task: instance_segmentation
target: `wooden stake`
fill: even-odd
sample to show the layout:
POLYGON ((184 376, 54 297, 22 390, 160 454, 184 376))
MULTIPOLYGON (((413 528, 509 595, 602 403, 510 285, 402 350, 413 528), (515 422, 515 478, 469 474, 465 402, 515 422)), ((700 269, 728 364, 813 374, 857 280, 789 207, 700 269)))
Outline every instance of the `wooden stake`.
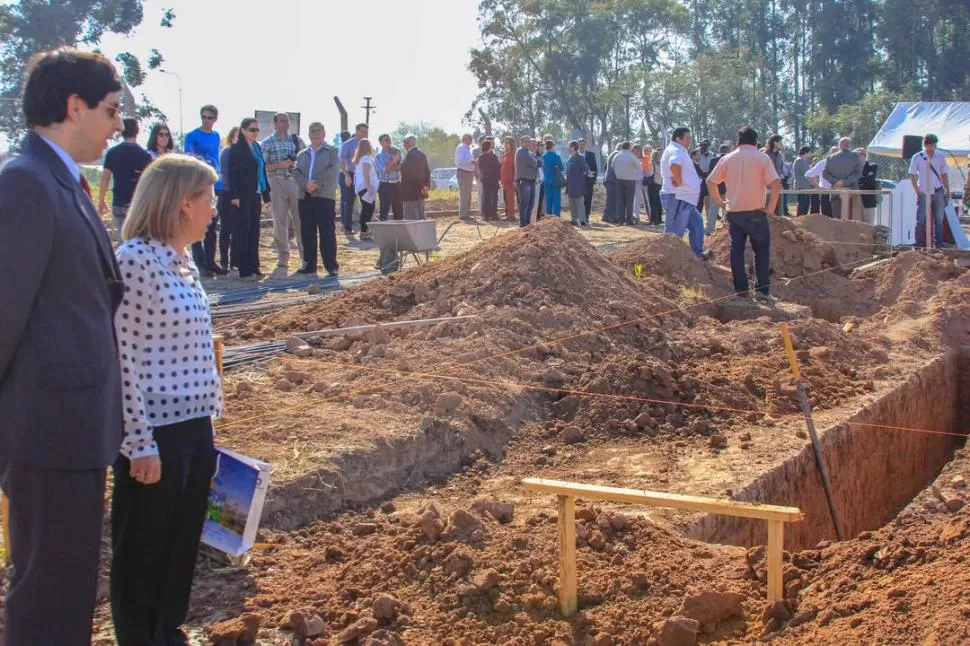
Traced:
POLYGON ((772 603, 783 599, 784 595, 783 580, 783 557, 784 521, 770 520, 767 523, 768 534, 766 559, 767 571, 767 591, 768 601, 772 603))
POLYGON ((213 342, 214 356, 218 373, 221 379, 223 373, 224 339, 222 335, 213 335, 213 342))
POLYGON ((557 495, 560 547, 560 586, 559 595, 562 614, 566 617, 572 616, 576 613, 578 605, 577 592, 576 546, 575 523, 575 498, 571 496, 557 495))
POLYGON ((6 563, 8 566, 11 562, 10 532, 9 525, 9 499, 0 492, 0 520, 3 526, 3 537, 6 563))
POLYGON ((800 369, 795 356, 790 335, 789 327, 787 323, 780 323, 779 326, 792 372, 796 381, 800 379, 800 369))

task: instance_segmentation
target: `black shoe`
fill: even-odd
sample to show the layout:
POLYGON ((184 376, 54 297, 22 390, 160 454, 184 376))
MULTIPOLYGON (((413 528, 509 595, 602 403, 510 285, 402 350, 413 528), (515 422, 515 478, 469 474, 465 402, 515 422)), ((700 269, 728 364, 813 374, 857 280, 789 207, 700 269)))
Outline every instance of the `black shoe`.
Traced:
POLYGON ((298 274, 311 274, 316 275, 317 271, 315 268, 311 268, 307 266, 303 266, 295 272, 298 274))
POLYGON ((213 278, 215 275, 213 271, 209 269, 201 269, 199 272, 201 278, 213 278))
POLYGON ((208 269, 216 275, 223 276, 229 274, 228 270, 222 267, 217 265, 213 265, 208 269))
POLYGON ((332 271, 328 271, 327 274, 328 277, 338 277, 338 270, 334 270, 332 271))

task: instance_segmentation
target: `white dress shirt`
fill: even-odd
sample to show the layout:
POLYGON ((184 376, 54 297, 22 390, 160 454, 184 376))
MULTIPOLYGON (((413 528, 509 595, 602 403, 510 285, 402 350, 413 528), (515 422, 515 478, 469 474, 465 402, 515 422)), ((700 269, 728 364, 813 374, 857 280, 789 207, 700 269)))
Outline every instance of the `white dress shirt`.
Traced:
POLYGON ((825 179, 823 175, 827 159, 824 157, 805 173, 805 178, 810 178, 817 177, 819 181, 819 188, 831 188, 831 184, 825 179))
POLYGON ((462 143, 457 146, 455 153, 455 166, 459 169, 471 172, 475 172, 476 168, 475 162, 469 145, 462 143))
POLYGON ((688 150, 676 141, 671 141, 665 149, 661 158, 661 167, 662 183, 661 194, 668 194, 673 193, 677 199, 696 205, 699 199, 701 190, 701 181, 688 150), (676 164, 681 168, 681 185, 675 187, 673 183, 673 176, 669 167, 676 164))
POLYGON ((149 238, 136 238, 123 243, 116 251, 125 287, 124 298, 114 318, 121 361, 123 386, 124 430, 121 453, 132 459, 159 454, 153 434, 160 427, 203 417, 221 417, 223 405, 221 383, 215 363, 208 298, 199 281, 199 274, 192 260, 169 244, 149 238))
POLYGON ((948 175, 948 167, 943 155, 937 150, 932 158, 926 155, 925 151, 916 154, 912 158, 908 174, 917 176, 919 192, 926 195, 933 194, 937 189, 944 188, 942 177, 948 175), (935 174, 932 169, 936 170, 935 174))

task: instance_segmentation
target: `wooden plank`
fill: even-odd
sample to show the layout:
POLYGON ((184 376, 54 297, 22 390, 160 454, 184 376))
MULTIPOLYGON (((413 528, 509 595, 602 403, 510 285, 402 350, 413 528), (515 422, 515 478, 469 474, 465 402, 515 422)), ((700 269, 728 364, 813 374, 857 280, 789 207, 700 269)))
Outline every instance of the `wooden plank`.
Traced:
POLYGON ((768 520, 768 536, 766 560, 767 568, 767 596, 770 603, 781 600, 784 596, 783 581, 783 550, 784 522, 779 520, 768 520))
POLYGON ((218 376, 223 377, 224 338, 222 335, 215 335, 212 337, 213 343, 214 357, 216 364, 218 376))
POLYGON ((787 323, 781 322, 779 326, 785 349, 795 381, 800 380, 800 369, 794 353, 793 346, 790 335, 789 327, 787 323))
POLYGON ((559 595, 562 614, 566 617, 572 616, 576 613, 578 605, 577 586, 577 569, 575 522, 575 499, 570 496, 561 495, 557 496, 558 504, 558 510, 560 549, 560 586, 559 595))
POLYGON ((688 510, 739 517, 792 522, 803 520, 803 513, 797 508, 758 504, 686 495, 594 485, 567 482, 537 478, 526 478, 521 482, 527 490, 563 496, 568 496, 688 510))

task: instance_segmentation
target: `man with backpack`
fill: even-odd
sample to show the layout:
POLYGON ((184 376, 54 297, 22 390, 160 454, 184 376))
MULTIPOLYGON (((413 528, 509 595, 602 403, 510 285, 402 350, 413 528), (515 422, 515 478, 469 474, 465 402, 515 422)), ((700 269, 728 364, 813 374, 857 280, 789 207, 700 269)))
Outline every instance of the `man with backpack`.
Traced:
POLYGON ((285 273, 288 268, 289 248, 289 231, 291 226, 296 235, 300 259, 304 263, 304 250, 300 234, 301 228, 299 212, 300 189, 292 170, 295 164, 297 153, 307 147, 298 135, 289 133, 290 119, 286 113, 278 113, 273 117, 275 132, 261 142, 266 171, 269 181, 272 198, 273 224, 273 237, 278 256, 276 269, 285 273))

